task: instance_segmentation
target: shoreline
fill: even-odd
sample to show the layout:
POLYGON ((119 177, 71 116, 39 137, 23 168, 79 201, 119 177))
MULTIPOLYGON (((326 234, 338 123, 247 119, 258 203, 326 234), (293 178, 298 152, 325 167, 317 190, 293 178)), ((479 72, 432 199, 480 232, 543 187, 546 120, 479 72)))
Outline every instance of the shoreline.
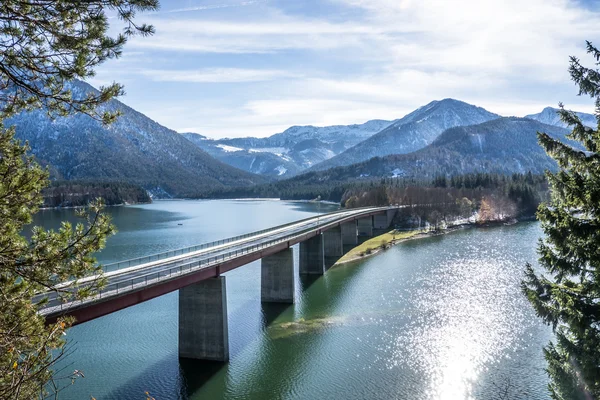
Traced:
MULTIPOLYGON (((89 207, 89 203, 88 205, 72 206, 67 206, 45 207, 40 207, 39 206, 38 211, 52 210, 69 209, 79 209, 89 207)), ((151 204, 155 201, 150 201, 152 202, 146 202, 126 203, 128 202, 118 204, 104 205, 105 208, 110 207, 117 207, 134 205, 151 204)))
POLYGON ((508 226, 517 224, 523 222, 531 221, 531 219, 523 220, 518 220, 488 222, 484 224, 471 223, 455 225, 438 231, 418 231, 420 230, 404 231, 392 230, 383 234, 373 237, 361 244, 355 247, 341 257, 331 268, 368 258, 380 253, 380 252, 398 244, 411 240, 415 240, 444 235, 460 230, 465 229, 493 227, 500 226, 508 226), (384 236, 394 235, 408 234, 408 236, 384 242, 384 236), (365 247, 365 244, 367 249, 371 249, 368 253, 359 251, 361 247, 365 247), (369 242, 376 247, 368 247, 369 242), (379 241, 378 245, 375 244, 379 241))
MULTIPOLYGON (((283 200, 279 198, 226 198, 222 199, 212 198, 205 199, 201 198, 154 198, 149 202, 122 203, 118 204, 104 205, 106 207, 114 207, 138 205, 150 204, 163 201, 217 201, 221 200, 238 201, 277 201, 299 203, 319 203, 329 205, 335 205, 341 207, 339 203, 321 200, 322 201, 306 200, 283 200)), ((39 211, 46 210, 73 209, 79 209, 88 207, 90 205, 80 205, 76 206, 66 206, 44 207, 39 207, 39 211)))

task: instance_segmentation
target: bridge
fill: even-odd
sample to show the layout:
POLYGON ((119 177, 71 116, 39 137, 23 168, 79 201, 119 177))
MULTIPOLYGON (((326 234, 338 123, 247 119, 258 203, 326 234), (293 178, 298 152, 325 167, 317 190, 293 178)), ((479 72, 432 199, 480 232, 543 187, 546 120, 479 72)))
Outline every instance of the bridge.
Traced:
MULTIPOLYGON (((71 316, 75 318, 74 324, 80 324, 174 291, 179 289, 179 354, 181 358, 227 361, 229 357, 226 290, 225 278, 222 274, 256 260, 261 260, 261 302, 294 303, 295 284, 293 246, 299 243, 299 274, 322 275, 326 270, 325 257, 342 257, 345 247, 358 245, 360 236, 373 236, 373 229, 388 229, 398 207, 369 207, 339 211, 320 215, 259 231, 214 242, 120 262, 103 266, 107 284, 91 298, 66 302, 60 299, 56 291, 40 294, 32 299, 36 303, 44 299, 48 301, 40 311, 50 324, 62 316, 71 316)), ((56 288, 67 292, 92 286, 99 276, 93 276, 75 281, 62 283, 56 288)))

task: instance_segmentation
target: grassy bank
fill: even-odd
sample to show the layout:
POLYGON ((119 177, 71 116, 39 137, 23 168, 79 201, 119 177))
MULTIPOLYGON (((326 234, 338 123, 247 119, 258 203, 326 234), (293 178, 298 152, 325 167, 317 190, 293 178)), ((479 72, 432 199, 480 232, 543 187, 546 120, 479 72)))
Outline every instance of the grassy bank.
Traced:
POLYGON ((354 248, 337 261, 336 265, 345 263, 363 258, 374 254, 388 247, 397 243, 414 237, 421 234, 425 234, 427 232, 423 230, 403 231, 394 230, 370 239, 358 246, 354 248))

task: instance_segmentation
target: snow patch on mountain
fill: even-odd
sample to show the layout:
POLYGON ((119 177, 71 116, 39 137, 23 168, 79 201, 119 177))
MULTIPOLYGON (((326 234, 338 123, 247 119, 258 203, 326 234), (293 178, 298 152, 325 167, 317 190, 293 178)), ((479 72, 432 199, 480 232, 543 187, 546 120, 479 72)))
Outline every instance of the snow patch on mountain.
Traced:
POLYGON ((223 144, 219 144, 215 146, 226 152, 232 152, 243 151, 244 149, 236 147, 224 145, 223 144))
POLYGON ((263 174, 278 177, 286 177, 294 175, 311 166, 333 157, 351 147, 375 134, 390 125, 393 121, 372 120, 362 124, 328 126, 324 127, 310 126, 293 126, 282 132, 266 138, 258 138, 252 137, 240 138, 209 139, 204 136, 192 133, 186 133, 182 134, 189 140, 221 161, 250 172, 263 174))

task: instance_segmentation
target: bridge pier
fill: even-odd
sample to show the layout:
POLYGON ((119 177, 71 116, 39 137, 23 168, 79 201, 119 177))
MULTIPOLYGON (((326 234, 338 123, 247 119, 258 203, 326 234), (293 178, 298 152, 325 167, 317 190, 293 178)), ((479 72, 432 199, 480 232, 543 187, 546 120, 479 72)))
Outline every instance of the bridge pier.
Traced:
POLYGON ((396 213, 396 210, 388 210, 383 214, 378 214, 373 217, 374 218, 373 225, 375 229, 388 229, 390 226, 396 213))
POLYGON ((358 234, 360 236, 369 236, 369 237, 373 236, 373 218, 374 217, 371 216, 363 218, 357 220, 358 234))
POLYGON ((387 214, 378 214, 373 216, 373 225, 374 229, 385 229, 389 226, 388 221, 387 214))
POLYGON ((293 252, 292 248, 288 248, 275 254, 261 258, 261 302, 290 303, 294 303, 295 283, 293 252))
POLYGON ((342 242, 343 246, 354 246, 358 245, 358 232, 357 225, 356 221, 351 221, 346 223, 341 224, 342 242))
POLYGON ((324 272, 324 246, 323 235, 320 234, 300 243, 299 266, 300 274, 311 274, 322 275, 324 272))
POLYGON ((339 257, 343 256, 342 229, 339 225, 328 230, 323 233, 324 251, 324 257, 339 257))
POLYGON ((229 360, 228 326, 227 316, 226 281, 224 276, 212 278, 179 289, 179 357, 195 359, 220 361, 225 362, 229 360))

